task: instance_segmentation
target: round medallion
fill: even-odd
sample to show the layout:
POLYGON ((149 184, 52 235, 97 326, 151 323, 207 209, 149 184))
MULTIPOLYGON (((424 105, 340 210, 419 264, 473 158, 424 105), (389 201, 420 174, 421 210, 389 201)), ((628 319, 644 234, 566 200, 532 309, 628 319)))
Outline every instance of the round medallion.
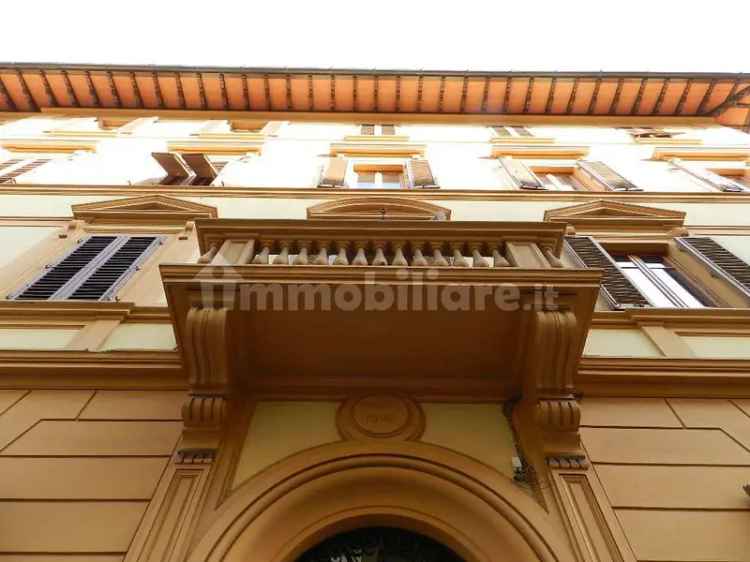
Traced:
POLYGON ((338 412, 337 421, 339 430, 343 437, 351 439, 389 439, 404 440, 413 439, 421 435, 424 425, 423 413, 417 404, 411 399, 397 395, 384 394, 352 398, 343 403, 338 412))

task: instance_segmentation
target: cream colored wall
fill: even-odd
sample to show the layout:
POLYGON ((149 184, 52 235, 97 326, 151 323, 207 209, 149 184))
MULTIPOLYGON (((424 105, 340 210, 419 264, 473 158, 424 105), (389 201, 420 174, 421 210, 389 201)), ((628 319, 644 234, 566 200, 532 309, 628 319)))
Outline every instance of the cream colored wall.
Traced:
POLYGON ((691 336, 683 334, 682 339, 688 346, 694 355, 701 358, 723 358, 746 359, 750 358, 750 335, 744 336, 712 335, 691 336))
MULTIPOLYGON (((341 440, 336 425, 336 414, 339 402, 263 401, 257 403, 242 447, 233 482, 233 488, 271 465, 293 454, 314 447, 341 440)), ((502 404, 426 403, 421 404, 425 417, 425 430, 421 441, 450 449, 473 458, 512 478, 511 458, 516 454, 512 433, 507 418, 503 415, 502 404)))
POLYGON ((750 236, 712 236, 713 239, 735 255, 747 263, 750 263, 750 236))
POLYGON ((28 226, 20 225, 18 226, 0 226, 0 268, 9 264, 26 252, 42 242, 56 231, 59 230, 59 227, 50 227, 28 226))
POLYGON ((13 350, 56 350, 65 349, 80 331, 78 328, 57 327, 41 328, 6 328, 0 327, 0 349, 13 350))
POLYGON ((123 350, 172 350, 176 348, 176 342, 172 324, 134 323, 124 323, 118 325, 110 334, 100 347, 99 351, 123 350))
POLYGON ((598 329, 594 328, 589 331, 583 355, 592 356, 633 357, 662 357, 663 355, 659 349, 645 333, 638 329, 622 329, 618 328, 598 329))

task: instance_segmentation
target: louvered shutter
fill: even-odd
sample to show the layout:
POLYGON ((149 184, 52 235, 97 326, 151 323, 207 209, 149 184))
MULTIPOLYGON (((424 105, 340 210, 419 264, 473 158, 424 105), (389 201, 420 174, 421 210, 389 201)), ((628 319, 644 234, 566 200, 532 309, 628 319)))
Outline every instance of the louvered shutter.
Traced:
POLYGON ((604 270, 604 276, 602 282, 602 291, 611 303, 619 307, 642 307, 649 306, 649 302, 627 278, 603 248, 591 237, 565 237, 568 245, 583 264, 590 268, 600 268, 604 270))
POLYGON ((340 157, 331 157, 322 175, 319 185, 321 187, 345 187, 345 178, 348 165, 347 159, 340 157))
POLYGON ((59 300, 68 298, 78 300, 102 300, 112 295, 133 270, 152 252, 162 238, 153 236, 140 236, 136 237, 111 235, 109 236, 91 236, 81 241, 76 248, 55 264, 46 267, 46 271, 31 283, 8 298, 18 300, 59 300))
POLYGON ((686 237, 677 239, 679 243, 715 271, 730 282, 745 294, 750 296, 750 266, 710 237, 686 237))
POLYGON ((395 125, 391 124, 384 124, 382 125, 381 126, 381 134, 384 135, 395 135, 395 125))
POLYGON ((607 189, 613 191, 641 191, 643 190, 616 172, 605 163, 598 161, 585 161, 579 163, 580 167, 591 177, 607 189))
POLYGON ((408 163, 411 180, 411 186, 414 188, 420 188, 424 189, 437 188, 436 180, 433 176, 429 162, 425 159, 411 159, 408 163))
POLYGON ((493 126, 492 128, 494 132, 497 136, 503 137, 507 137, 511 136, 511 133, 507 127, 503 126, 493 126))
POLYGON ((374 124, 362 124, 360 134, 363 135, 370 136, 374 135, 375 129, 375 128, 374 124))
POLYGON ((117 290, 137 269, 160 242, 160 238, 155 236, 132 236, 123 238, 123 243, 80 284, 69 296, 69 300, 111 300, 117 290))
POLYGON ((531 132, 525 127, 521 126, 514 126, 512 128, 518 136, 523 137, 529 137, 533 136, 531 132))
MULTIPOLYGON (((15 183, 15 178, 38 168, 51 161, 51 158, 40 158, 27 161, 22 165, 15 168, 4 174, 0 175, 0 184, 5 183, 15 183)), ((9 161, 15 164, 23 161, 19 159, 9 161)), ((9 162, 7 168, 11 165, 9 162)))
POLYGON ((537 190, 541 190, 545 189, 542 183, 524 163, 509 157, 500 158, 501 165, 511 178, 515 187, 520 189, 537 190))
POLYGON ((218 174, 216 169, 212 163, 204 153, 190 153, 188 154, 183 154, 182 156, 184 160, 192 169, 198 178, 213 180, 218 174))
POLYGON ((687 174, 699 180, 716 189, 727 192, 743 192, 744 188, 740 185, 730 179, 719 175, 705 169, 701 169, 684 164, 680 159, 671 159, 670 163, 687 174))
POLYGON ((153 152, 152 157, 158 162, 165 172, 168 177, 173 178, 186 178, 190 176, 190 170, 181 156, 175 153, 165 152, 153 152))

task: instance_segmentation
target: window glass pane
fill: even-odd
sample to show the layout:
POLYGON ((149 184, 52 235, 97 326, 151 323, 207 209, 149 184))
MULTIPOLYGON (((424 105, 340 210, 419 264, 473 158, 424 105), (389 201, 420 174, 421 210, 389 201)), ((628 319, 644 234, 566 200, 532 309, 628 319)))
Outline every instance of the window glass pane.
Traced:
POLYGON ((357 175, 357 187, 364 188, 371 188, 375 187, 375 172, 359 172, 357 175))
POLYGON ((655 307, 678 307, 650 280, 649 280, 643 272, 635 268, 626 267, 622 269, 624 274, 647 298, 655 307))
POLYGON ((401 188, 401 174, 395 172, 391 173, 389 172, 385 172, 381 174, 382 176, 382 188, 401 188))
POLYGON ((668 271, 663 269, 658 270, 654 270, 654 274, 681 300, 684 302, 687 308, 699 308, 704 307, 703 303, 696 298, 683 284, 668 271))
POLYGON ((650 269, 656 269, 665 268, 669 267, 664 263, 663 257, 656 255, 645 255, 639 256, 641 260, 645 262, 650 269))
POLYGON ((635 267, 635 266, 627 255, 617 254, 610 254, 611 257, 616 263, 622 267, 635 267))

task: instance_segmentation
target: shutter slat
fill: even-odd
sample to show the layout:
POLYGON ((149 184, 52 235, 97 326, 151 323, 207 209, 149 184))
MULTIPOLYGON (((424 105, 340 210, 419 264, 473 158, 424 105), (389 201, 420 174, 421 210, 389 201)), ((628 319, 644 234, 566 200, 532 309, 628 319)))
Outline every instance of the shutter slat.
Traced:
POLYGON ((63 287, 73 280, 75 276, 82 272, 103 252, 116 240, 117 236, 92 236, 86 240, 59 262, 51 267, 36 280, 18 294, 9 298, 20 300, 47 300, 54 297, 63 287))
POLYGON ((425 159, 411 159, 409 163, 412 183, 412 187, 426 189, 433 188, 437 188, 436 180, 433 176, 429 162, 425 159))
POLYGON ((713 239, 709 237, 684 237, 677 240, 698 255, 712 267, 716 269, 731 281, 746 294, 750 296, 750 266, 744 261, 725 248, 713 239))
POLYGON ((342 157, 331 157, 319 182, 319 186, 324 187, 345 187, 345 177, 348 163, 346 159, 342 157))
POLYGON ((597 161, 585 161, 579 163, 580 167, 590 175, 595 180, 607 189, 611 191, 641 191, 643 190, 616 172, 603 162, 597 161))
POLYGON ((500 163, 511 178, 517 188, 521 189, 536 190, 545 190, 544 186, 536 176, 524 163, 509 157, 500 158, 500 163))
POLYGON ((566 237, 566 242, 586 267, 604 269, 604 276, 602 282, 602 287, 613 301, 619 306, 634 306, 641 307, 650 306, 649 302, 627 278, 616 265, 609 255, 590 237, 566 237))

